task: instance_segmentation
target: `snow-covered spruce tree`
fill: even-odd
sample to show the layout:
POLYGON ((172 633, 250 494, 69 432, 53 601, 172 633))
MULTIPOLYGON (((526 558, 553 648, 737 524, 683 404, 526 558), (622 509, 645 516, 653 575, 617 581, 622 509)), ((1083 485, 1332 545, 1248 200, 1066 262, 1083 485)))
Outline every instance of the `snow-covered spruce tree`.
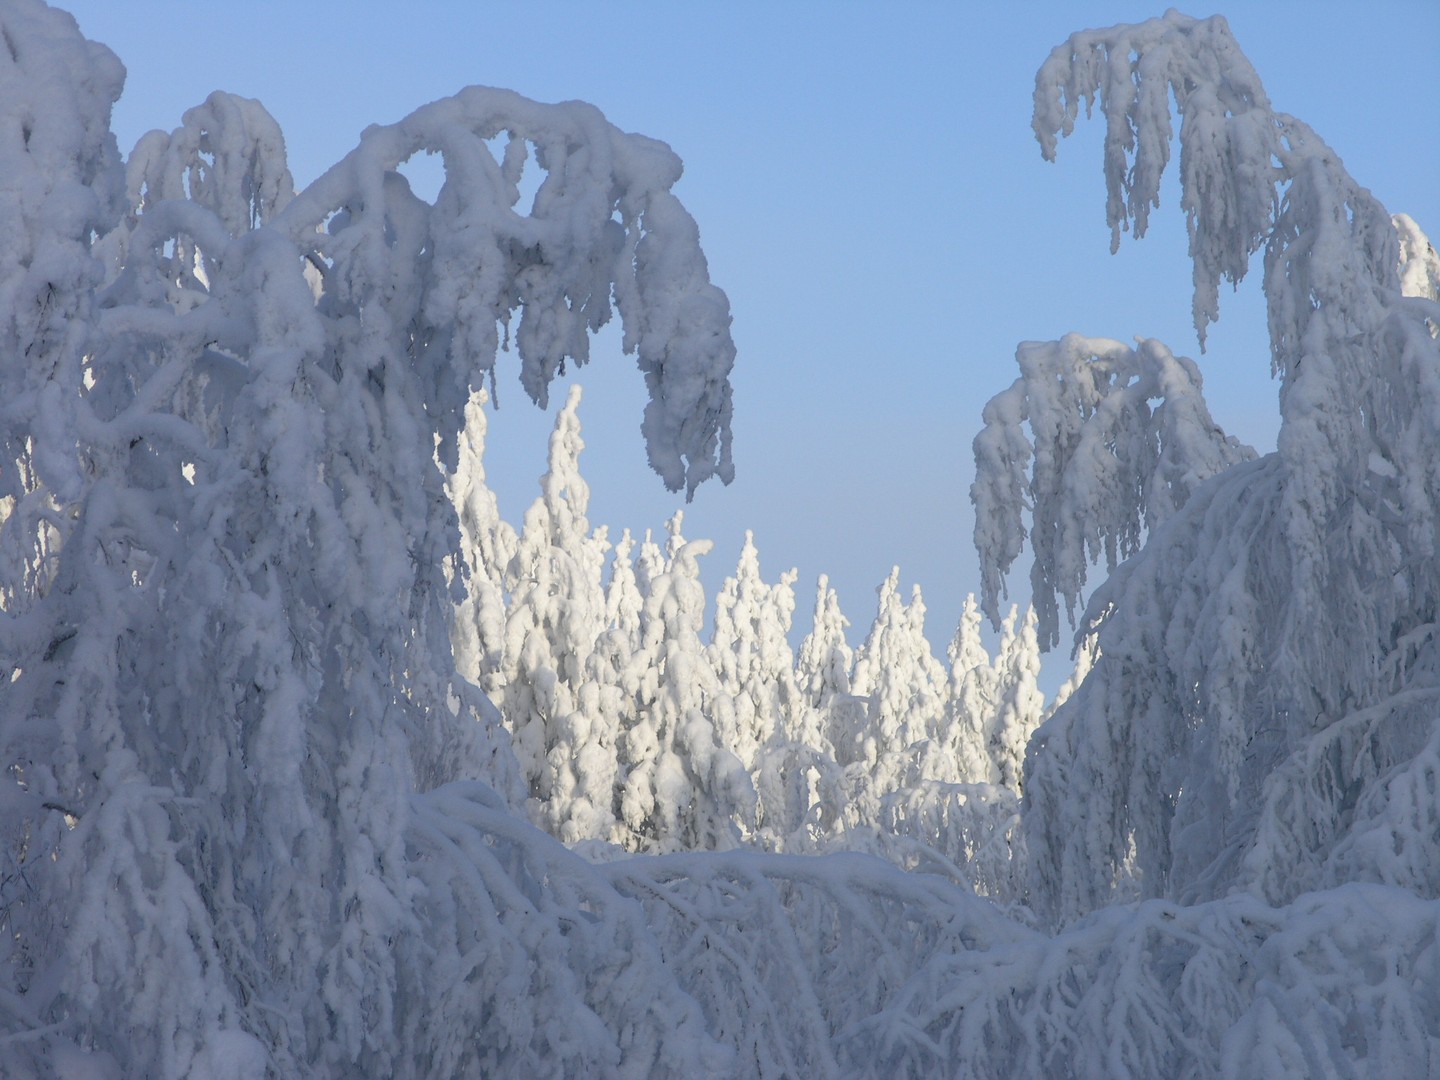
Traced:
POLYGON ((1002 634, 994 663, 996 704, 993 712, 987 715, 988 757, 992 770, 989 780, 1019 793, 1023 788, 1023 764, 1028 744, 1043 715, 1045 703, 1037 682, 1041 663, 1037 632, 1038 617, 1034 609, 1029 607, 1022 616, 1015 608, 1002 625, 1002 634))
POLYGON ((977 534, 992 617, 999 579, 1023 539, 1020 502, 1030 500, 1041 638, 1056 640, 1056 595, 1077 609, 1088 555, 1130 556, 1092 596, 1082 626, 1098 637, 1099 656, 1085 682, 1042 729, 1028 759, 1026 816, 1036 904, 1063 920, 1134 893, 1197 900, 1249 887, 1273 902, 1354 880, 1390 883, 1432 898, 1440 892, 1440 808, 1433 781, 1440 769, 1440 659, 1434 634, 1440 590, 1440 360, 1432 255, 1408 218, 1396 223, 1307 125, 1274 109, 1221 18, 1199 21, 1174 13, 1144 24, 1078 34, 1053 53, 1037 77, 1035 130, 1048 157, 1084 104, 1098 100, 1105 119, 1109 224, 1143 234, 1170 151, 1172 94, 1178 106, 1182 201, 1191 234, 1197 332, 1216 317, 1219 281, 1239 281, 1256 251, 1262 251, 1273 370, 1281 379, 1278 451, 1257 460, 1223 436, 1204 410, 1194 367, 1151 341, 1134 348, 1070 337, 1054 345, 1021 347, 1022 380, 986 407, 986 429, 977 440, 977 534))
MULTIPOLYGON (((665 552, 653 537, 651 529, 647 529, 642 537, 633 564, 636 587, 641 596, 645 597, 650 594, 653 582, 666 571, 667 559, 665 552)), ((672 536, 679 529, 676 517, 666 522, 672 536)), ((644 609, 642 604, 640 627, 640 634, 643 639, 645 620, 644 609)))
POLYGON ((960 619, 946 653, 949 664, 949 689, 945 723, 947 752, 962 775, 972 778, 990 777, 991 765, 987 751, 989 743, 986 720, 995 714, 1000 696, 999 675, 982 640, 982 616, 974 594, 966 596, 960 619))
POLYGON ((721 850, 733 847, 755 826, 756 795, 745 765, 724 742, 724 733, 735 733, 733 706, 701 643, 705 601, 697 560, 713 549, 711 540, 686 541, 680 531, 681 515, 677 513, 669 524, 671 555, 666 569, 651 581, 644 612, 644 638, 631 663, 645 672, 637 694, 635 720, 624 733, 621 762, 625 773, 621 818, 629 831, 628 848, 648 851, 721 850))
POLYGON ((641 615, 644 605, 644 597, 640 590, 634 562, 635 543, 628 529, 624 529, 613 553, 610 577, 605 589, 605 622, 607 629, 615 631, 622 635, 629 649, 637 648, 641 639, 641 615))
POLYGON ((850 674, 853 664, 853 651, 847 642, 845 630, 851 624, 841 611, 837 592, 830 584, 828 575, 822 574, 818 580, 811 630, 803 639, 796 657, 797 680, 812 707, 823 710, 837 697, 850 694, 850 674))
POLYGON ((735 574, 725 579, 717 596, 712 638, 707 653, 725 691, 735 701, 736 739, 732 748, 751 771, 755 770, 762 748, 786 725, 799 695, 794 676, 794 657, 787 638, 794 610, 793 584, 796 572, 788 571, 774 587, 761 579, 758 553, 752 533, 747 531, 735 574))
POLYGON ((562 720, 560 745, 551 752, 552 791, 560 796, 563 813, 547 806, 546 820, 562 842, 572 846, 593 841, 602 845, 619 844, 624 836, 616 830, 621 789, 620 758, 622 734, 633 716, 633 698, 627 691, 627 676, 632 652, 623 633, 613 629, 602 632, 585 663, 585 678, 575 693, 575 710, 562 720))
POLYGON ((494 701, 503 698, 505 627, 506 610, 505 573, 518 547, 518 538, 512 526, 501 517, 497 497, 487 485, 484 464, 488 394, 483 388, 476 390, 466 407, 464 428, 460 434, 457 467, 447 482, 447 491, 459 515, 461 554, 448 568, 451 575, 464 574, 464 594, 454 613, 452 639, 457 672, 478 686, 494 701))
POLYGON ((85 1050, 123 1076, 574 1075, 616 1067, 702 1073, 712 1065, 694 1004, 666 979, 631 912, 604 915, 609 898, 556 891, 547 852, 471 778, 513 791, 514 762, 491 707, 455 670, 449 639, 459 532, 439 462, 453 469, 470 389, 493 371, 500 320, 520 311, 516 339, 526 391, 543 403, 551 379, 617 305, 653 396, 643 424, 652 462, 672 488, 730 474, 727 302, 708 281, 693 222, 669 192, 681 165, 663 145, 617 131, 588 105, 541 106, 503 91, 472 89, 365 133, 356 149, 306 190, 293 193, 278 130, 257 103, 217 93, 171 134, 150 134, 123 164, 107 125, 124 73, 115 58, 37 0, 15 0, 0 10, 0 140, 8 239, 0 256, 0 597, 0 754, 6 774, 1 1019, 7 1071, 23 1075, 85 1050), (442 154, 446 180, 433 206, 411 194, 396 164, 425 150, 442 154), (518 212, 516 181, 531 149, 546 177, 528 213, 518 212), (593 921, 571 927, 556 912, 574 903, 593 921))
POLYGON ((852 684, 854 693, 867 699, 868 722, 861 753, 871 767, 871 780, 880 791, 902 786, 916 777, 917 757, 924 752, 923 744, 938 732, 943 717, 947 680, 943 668, 935 659, 923 631, 924 609, 918 586, 914 588, 910 605, 905 604, 899 593, 899 567, 895 567, 878 590, 877 614, 865 641, 857 651, 852 684))
POLYGON ((572 385, 566 405, 559 413, 549 442, 548 469, 541 479, 542 495, 529 508, 504 580, 511 601, 505 617, 502 713, 530 793, 532 818, 557 835, 568 816, 568 789, 573 788, 573 757, 583 749, 574 743, 574 710, 586 663, 605 624, 604 565, 608 544, 604 528, 591 534, 587 517, 589 489, 578 468, 582 444, 578 414, 581 388, 572 385))
POLYGON ((810 707, 797 679, 795 657, 788 638, 795 610, 795 570, 786 571, 773 586, 763 581, 753 535, 747 531, 735 575, 726 579, 717 597, 712 641, 707 651, 726 695, 733 703, 735 733, 725 741, 737 754, 750 772, 758 797, 758 824, 765 846, 783 850, 790 835, 810 824, 812 813, 823 800, 820 789, 825 778, 837 770, 828 755, 819 711, 810 707))

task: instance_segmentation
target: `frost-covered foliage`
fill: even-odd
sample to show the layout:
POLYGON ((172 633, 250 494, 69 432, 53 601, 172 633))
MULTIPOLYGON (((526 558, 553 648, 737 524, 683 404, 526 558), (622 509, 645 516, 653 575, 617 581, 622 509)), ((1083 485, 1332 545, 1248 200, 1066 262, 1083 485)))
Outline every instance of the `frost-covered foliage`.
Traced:
POLYGON ((712 554, 710 541, 687 541, 678 512, 667 524, 665 548, 647 538, 637 554, 627 531, 614 551, 604 580, 608 529, 587 522, 588 488, 580 472, 579 389, 574 387, 551 437, 549 466, 519 534, 499 520, 496 499, 484 484, 483 423, 468 428, 462 449, 472 473, 450 482, 462 516, 462 553, 478 589, 461 603, 452 629, 461 671, 488 688, 500 705, 524 779, 531 822, 593 856, 748 846, 780 851, 867 849, 905 866, 930 865, 1007 900, 1019 895, 1010 855, 1018 836, 1019 761, 1045 706, 1035 682, 1040 659, 1033 615, 1012 610, 993 659, 980 641, 980 617, 972 598, 957 634, 950 672, 934 658, 924 631, 924 605, 917 586, 908 605, 899 600, 898 570, 881 586, 876 618, 858 652, 848 645, 837 596, 822 577, 812 627, 797 656, 788 642, 795 608, 793 569, 772 584, 763 579, 755 538, 747 536, 734 574, 720 586, 709 643, 701 642, 707 604, 697 561, 712 554), (513 552, 498 579, 485 568, 507 550, 513 552))
POLYGON ((1214 284, 1263 246, 1285 425, 1277 454, 1251 461, 1207 422, 1193 367, 1148 342, 1134 351, 1073 339, 1034 353, 1043 373, 996 406, 993 556, 1008 560, 1029 494, 1064 566, 1045 579, 1075 607, 1087 552, 1125 556, 1084 616, 1080 680, 1017 761, 1042 708, 1033 681, 1042 625, 1012 609, 995 658, 978 642, 979 605, 968 606, 944 667, 923 643, 923 600, 887 580, 868 639, 852 652, 835 592, 821 579, 813 630, 792 658, 793 573, 767 585, 747 543, 707 645, 698 564, 709 542, 620 538, 603 581, 608 533, 589 528, 575 395, 560 413, 541 496, 519 533, 501 520, 483 474, 484 390, 511 313, 527 392, 538 399, 616 304, 653 394, 644 427, 653 463, 674 488, 729 474, 726 310, 671 187, 680 164, 662 145, 615 131, 588 105, 541 106, 500 91, 472 90, 365 133, 357 150, 304 192, 294 192, 279 131, 257 103, 218 93, 122 161, 107 123, 124 76, 115 58, 37 0, 0 4, 0 828, 0 1073, 30 1078, 642 1077, 1392 1076, 1440 1073, 1440 926, 1435 541, 1440 398, 1435 251, 1412 221, 1385 216, 1299 122, 1272 112, 1220 20, 1166 19, 1078 36, 1041 71, 1040 131, 1067 127, 1076 101, 1099 94, 1110 118, 1111 223, 1144 226, 1178 97, 1200 323, 1214 315, 1214 284), (422 149, 443 154, 447 179, 434 206, 412 195, 395 166, 422 149), (547 175, 528 213, 517 213, 519 175, 531 153, 547 175), (1015 466, 1027 423, 1040 477, 1015 466))
MULTIPOLYGON (((357 149, 303 192, 294 192, 279 131, 258 103, 216 93, 171 133, 152 133, 123 161, 108 124, 125 73, 108 50, 83 40, 69 16, 28 0, 0 8, 0 217, 0 743, 4 844, 0 883, 0 1032, 7 1075, 80 1047, 108 1057, 121 1076, 433 1075, 440 1044, 471 1043, 458 1057, 533 1075, 572 1075, 596 1045, 559 1046, 574 1031, 510 1011, 467 1026, 455 1017, 512 1008, 524 970, 571 1016, 575 973, 605 966, 551 945, 565 934, 536 914, 522 880, 508 902, 474 855, 486 846, 463 829, 467 796, 426 794, 460 780, 518 793, 522 775, 493 705, 454 669, 450 623, 461 589, 457 520, 440 463, 455 467, 471 389, 492 374, 499 329, 514 311, 522 381, 539 401, 567 358, 584 362, 586 335, 618 308, 654 397, 644 423, 652 460, 673 488, 728 474, 729 344, 725 296, 707 282, 694 224, 669 192, 681 164, 663 145, 617 131, 588 105, 541 106, 503 91, 472 89, 363 135, 357 149), (446 179, 434 206, 414 197, 395 167, 410 154, 441 153, 446 179), (531 207, 518 209, 516 180, 531 148, 545 176, 531 207)), ((679 997, 670 1018, 645 1007, 612 1025, 649 1043, 632 1061, 694 1063, 697 1042, 671 1021, 695 1006, 679 997)))
POLYGON ((903 874, 862 856, 849 854, 812 858, 685 855, 617 862, 604 868, 621 893, 641 900, 670 974, 702 1005, 709 1028, 735 1050, 738 1074, 749 1076, 1056 1078, 1250 1077, 1432 1075, 1440 1065, 1434 1006, 1440 999, 1440 956, 1434 933, 1440 903, 1384 886, 1351 885, 1275 908, 1249 893, 1187 908, 1159 900, 1107 908, 1051 938, 1002 917, 993 906, 931 874, 903 874))
POLYGON ((466 406, 465 425, 459 441, 458 467, 447 483, 447 492, 458 513, 463 556, 447 565, 452 581, 457 573, 464 573, 464 596, 455 610, 452 634, 457 671, 493 698, 499 697, 505 685, 505 575, 519 544, 513 527, 501 518, 497 497, 487 485, 484 464, 488 393, 480 388, 466 406))
POLYGON ((1031 586, 1046 647, 1059 643, 1059 598, 1063 598, 1072 624, 1086 581, 1088 564, 1103 554, 1108 570, 1139 550, 1143 537, 1176 513, 1199 483, 1233 464, 1254 458, 1254 452, 1219 430, 1203 401, 1199 367, 1153 340, 1140 341, 1134 349, 1113 341, 1069 335, 1057 342, 1026 342, 1015 355, 1022 374, 1010 389, 985 405, 984 428, 974 443, 978 475, 971 492, 976 509, 975 537, 982 563, 982 596, 985 613, 996 623, 1003 579, 1029 537, 1032 549, 1031 586), (1028 535, 1021 518, 1027 510, 1033 520, 1028 535))
POLYGON ((1278 451, 1252 461, 1208 420, 1193 368, 1148 341, 1135 350, 1075 339, 1020 350, 1025 376, 986 408, 987 429, 977 441, 977 502, 993 519, 976 531, 991 590, 1017 549, 1021 500, 1031 497, 1037 585, 1076 606, 1088 556, 1130 556, 1092 596, 1082 626, 1099 650, 1090 674, 1041 731, 1028 763, 1026 820, 1034 901, 1064 920, 1128 894, 1204 900, 1246 887, 1275 903, 1350 881, 1386 882, 1431 898, 1440 893, 1436 617, 1440 591, 1440 346, 1436 342, 1435 253, 1413 222, 1388 215, 1307 125, 1274 109, 1221 19, 1197 21, 1174 13, 1142 25, 1078 34, 1051 55, 1037 78, 1035 130, 1048 157, 1085 102, 1105 114, 1109 223, 1142 235, 1170 149, 1172 94, 1180 117, 1181 181, 1194 261, 1196 330, 1217 317, 1217 283, 1243 277, 1252 253, 1263 252, 1274 372, 1281 378, 1278 451), (1112 384, 1111 366, 1134 355, 1177 375, 1142 392, 1160 407, 1107 409, 1113 392, 1091 406, 1072 387, 1112 384))
MULTIPOLYGON (((1400 268, 1401 290, 1405 296, 1423 298, 1432 301, 1440 300, 1440 254, 1412 218, 1405 214, 1397 214, 1392 218, 1400 241, 1400 268)), ((1440 330, 1431 318, 1432 336, 1440 330)))

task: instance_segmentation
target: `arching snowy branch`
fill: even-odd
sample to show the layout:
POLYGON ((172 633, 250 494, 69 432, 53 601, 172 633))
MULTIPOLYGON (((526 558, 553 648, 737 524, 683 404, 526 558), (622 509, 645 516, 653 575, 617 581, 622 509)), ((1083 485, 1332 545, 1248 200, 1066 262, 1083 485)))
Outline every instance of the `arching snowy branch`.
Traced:
POLYGON ((566 360, 584 361, 586 338, 618 305, 654 397, 646 423, 652 459, 673 489, 729 474, 728 308, 708 279, 694 224, 669 192, 681 164, 663 145, 617 131, 587 105, 541 106, 501 91, 471 90, 364 135, 357 150, 308 189, 293 193, 279 131, 257 103, 216 93, 173 133, 146 136, 125 169, 107 127, 124 75, 113 55, 81 38, 72 18, 27 0, 0 9, 0 168, 7 241, 0 256, 0 754, 5 795, 1 1012, 23 1016, 24 1038, 103 1048, 129 1075, 193 1076, 229 1060, 229 1075, 422 1075, 431 1017, 407 1011, 406 988, 429 1004, 428 950, 465 929, 421 911, 417 898, 446 874, 416 863, 454 849, 415 841, 416 794, 464 778, 516 795, 517 765, 493 705, 456 671, 449 630, 458 588, 459 526, 435 452, 453 469, 471 388, 493 368, 500 321, 518 311, 522 380, 539 401, 566 360), (416 197, 395 167, 426 149, 445 156, 447 178, 434 207, 416 197), (513 207, 527 145, 546 174, 528 214, 513 207))
MULTIPOLYGON (((618 131, 587 103, 543 105, 502 90, 474 87, 418 110, 395 125, 369 127, 355 150, 297 196, 293 191, 279 131, 259 103, 216 92, 169 136, 155 131, 141 140, 128 164, 129 216, 99 249, 119 278, 106 295, 109 305, 170 303, 182 313, 231 291, 260 225, 293 246, 294 269, 305 268, 318 314, 341 335, 359 328, 379 347, 407 357, 421 377, 427 411, 440 431, 444 460, 454 467, 454 441, 471 388, 494 376, 496 354, 514 335, 525 393, 543 407, 556 374, 589 360, 589 335, 607 324, 617 307, 625 324, 624 349, 635 354, 652 396, 642 426, 651 463, 670 489, 690 493, 709 476, 733 479, 730 445, 732 343, 727 299, 710 281, 695 222, 670 192, 683 166, 663 143, 618 131), (398 168, 422 152, 442 156, 446 180, 433 206, 415 196, 398 168), (520 206, 520 177, 531 155, 544 176, 529 207, 520 206)), ((248 329, 217 314, 201 320, 212 341, 224 352, 245 355, 248 329)))
POLYGON ((695 222, 670 192, 683 166, 663 143, 618 131, 585 102, 541 105, 504 90, 475 87, 422 108, 397 124, 367 128, 359 147, 287 205, 274 223, 324 274, 323 293, 397 334, 431 374, 427 404, 434 416, 458 418, 466 384, 491 371, 500 341, 496 325, 521 312, 513 337, 522 363, 521 381, 531 399, 544 406, 551 382, 569 360, 582 365, 589 359, 588 334, 609 323, 613 300, 625 324, 625 350, 636 353, 651 396, 642 427, 652 465, 671 489, 691 493, 707 477, 733 478, 730 448, 732 346, 728 300, 710 281, 695 222), (433 207, 418 201, 394 169, 418 153, 439 153, 447 178, 433 207), (545 175, 527 212, 521 212, 519 182, 530 154, 545 175), (502 138, 505 146, 498 161, 489 144, 502 138))

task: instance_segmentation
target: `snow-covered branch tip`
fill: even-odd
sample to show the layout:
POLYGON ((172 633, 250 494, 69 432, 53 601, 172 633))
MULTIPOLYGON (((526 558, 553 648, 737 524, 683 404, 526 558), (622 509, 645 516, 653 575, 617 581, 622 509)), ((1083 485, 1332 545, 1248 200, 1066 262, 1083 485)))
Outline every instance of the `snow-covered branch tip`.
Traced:
POLYGON ((984 427, 974 441, 976 477, 970 492, 975 508, 975 540, 982 564, 982 607, 998 628, 1005 575, 1021 552, 1027 533, 1022 516, 1031 513, 1032 587, 1042 646, 1049 649, 1059 642, 1059 603, 1062 598, 1072 627, 1091 563, 1103 555, 1108 569, 1138 551, 1145 535, 1179 510, 1198 483, 1255 454, 1215 424, 1202 397, 1199 367, 1152 339, 1131 348, 1117 341, 1068 334, 1058 342, 1025 342, 1016 351, 1022 377, 984 406, 984 427))
POLYGON ((1112 253, 1118 249, 1121 231, 1132 230, 1137 240, 1146 233, 1150 209, 1159 207, 1159 186, 1171 154, 1171 95, 1179 103, 1183 206, 1189 223, 1195 282, 1194 319, 1203 346, 1206 325, 1218 318, 1217 287, 1220 278, 1237 283, 1246 273, 1249 257, 1268 235, 1280 207, 1276 184, 1284 177, 1273 163, 1283 160, 1286 120, 1273 113, 1257 74, 1238 48, 1223 17, 1198 20, 1172 10, 1163 17, 1138 24, 1078 32, 1053 51, 1036 75, 1032 126, 1047 161, 1055 158, 1058 137, 1072 134, 1082 102, 1088 116, 1097 102, 1105 118, 1104 169, 1112 253))

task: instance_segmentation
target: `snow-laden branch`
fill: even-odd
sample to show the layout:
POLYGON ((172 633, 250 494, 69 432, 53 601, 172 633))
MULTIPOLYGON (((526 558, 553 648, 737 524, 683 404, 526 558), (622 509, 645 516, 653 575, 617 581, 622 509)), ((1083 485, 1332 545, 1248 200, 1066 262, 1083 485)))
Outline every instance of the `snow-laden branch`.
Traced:
POLYGON ((449 372, 448 383, 435 374, 431 406, 448 415, 465 406, 460 390, 492 370, 501 342, 497 328, 520 311, 514 335, 526 394, 544 406, 552 381, 570 359, 581 365, 589 359, 588 336, 609 322, 614 305, 623 317, 625 350, 636 354, 652 398, 642 425, 651 464, 672 490, 693 490, 711 475, 731 480, 729 376, 734 357, 727 298, 709 279, 696 224, 669 190, 681 175, 681 161, 661 142, 621 132, 588 103, 539 104, 506 90, 475 87, 423 107, 395 125, 369 127, 354 151, 288 204, 273 222, 307 255, 326 267, 324 289, 345 304, 383 310, 389 326, 408 335, 428 366, 449 372), (421 152, 439 154, 446 179, 433 207, 416 199, 394 170, 421 152), (522 209, 519 183, 530 154, 544 175, 530 207, 522 209))
MULTIPOLYGON (((691 494, 709 476, 732 480, 730 373, 734 358, 727 298, 711 283, 694 221, 670 192, 682 163, 663 143, 617 130, 585 102, 542 105, 505 90, 474 87, 418 110, 397 124, 367 128, 358 147, 303 191, 294 194, 279 130, 258 102, 216 92, 172 133, 152 132, 139 142, 128 164, 129 215, 99 248, 115 279, 107 294, 108 305, 172 305, 182 314, 226 293, 243 273, 252 232, 260 227, 291 244, 294 265, 310 282, 298 295, 313 303, 333 335, 356 319, 382 347, 407 356, 418 372, 448 465, 472 386, 494 381, 497 352, 514 342, 527 395, 546 406, 552 381, 570 363, 589 361, 589 335, 607 325, 617 307, 624 323, 624 349, 635 354, 651 395, 642 427, 651 464, 670 488, 691 494), (400 169, 420 154, 440 155, 445 180, 433 205, 415 197, 400 169), (529 206, 521 206, 520 181, 531 158, 542 179, 529 206)), ((254 329, 211 313, 206 332, 228 353, 245 355, 254 329)))
POLYGON ((1203 344, 1205 327, 1218 317, 1217 294, 1220 280, 1238 282, 1247 272, 1249 257, 1268 236, 1281 202, 1276 185, 1285 181, 1291 128, 1308 133, 1308 128, 1272 111, 1257 74, 1234 41, 1223 18, 1196 20, 1172 10, 1166 17, 1139 24, 1078 32, 1053 52, 1036 75, 1033 127, 1047 161, 1056 156, 1057 135, 1070 135, 1083 103, 1087 117, 1097 102, 1105 120, 1104 169, 1112 252, 1118 249, 1121 232, 1132 228, 1137 240, 1146 233, 1150 209, 1159 207, 1159 187, 1172 150, 1171 95, 1182 119, 1180 132, 1182 203, 1189 225, 1195 284, 1194 319, 1203 344))
MULTIPOLYGON (((1169 154, 1172 99, 1180 124, 1182 202, 1191 232, 1197 332, 1215 318, 1218 283, 1242 278, 1253 253, 1263 250, 1273 370, 1281 376, 1278 452, 1251 462, 1209 422, 1195 376, 1171 382, 1161 411, 1086 405, 1061 358, 992 401, 977 447, 977 536, 991 598, 1024 537, 1022 514, 1031 510, 1038 605, 1055 638, 1056 592, 1074 609, 1088 561, 1103 551, 1114 572, 1090 599, 1084 626, 1099 633, 1099 656, 1087 680, 1041 730, 1028 758, 1026 821, 1035 899, 1050 913, 1068 918, 1133 892, 1203 900, 1248 883, 1281 901, 1344 864, 1350 877, 1405 881, 1428 894, 1440 887, 1435 875, 1395 869, 1439 862, 1393 859, 1361 836, 1392 835, 1401 813, 1419 814, 1401 833, 1427 838, 1429 817, 1406 795, 1428 768, 1427 741, 1421 737, 1357 742, 1357 717, 1410 716, 1427 731, 1408 695, 1435 679, 1433 625, 1440 602, 1440 373, 1430 245, 1410 220, 1390 216, 1308 126, 1273 108, 1222 19, 1195 20, 1174 12, 1151 22, 1077 34, 1052 54, 1037 76, 1035 127, 1047 157, 1080 112, 1097 102, 1106 122, 1107 216, 1116 238, 1125 226, 1143 234, 1169 154), (1171 411, 1171 396, 1186 406, 1172 453, 1154 418, 1171 411), (1315 783, 1305 763, 1330 762, 1315 783)), ((1113 352, 1072 341, 1071 348, 1104 374, 1113 352)))
POLYGON ((999 625, 1004 576, 1022 549, 1027 533, 1022 517, 1027 509, 1034 523, 1028 534, 1035 554, 1030 576, 1043 646, 1059 643, 1059 599, 1063 599, 1072 624, 1091 562, 1103 556, 1108 570, 1139 550, 1145 535, 1173 515, 1203 480, 1255 454, 1215 425, 1203 400, 1199 370, 1192 360, 1174 356, 1162 343, 1145 339, 1132 349, 1118 342, 1070 334, 1057 342, 1026 342, 1016 352, 1022 377, 984 406, 985 427, 974 441, 977 477, 970 493, 976 508, 975 538, 982 562, 982 604, 992 623, 999 625))

